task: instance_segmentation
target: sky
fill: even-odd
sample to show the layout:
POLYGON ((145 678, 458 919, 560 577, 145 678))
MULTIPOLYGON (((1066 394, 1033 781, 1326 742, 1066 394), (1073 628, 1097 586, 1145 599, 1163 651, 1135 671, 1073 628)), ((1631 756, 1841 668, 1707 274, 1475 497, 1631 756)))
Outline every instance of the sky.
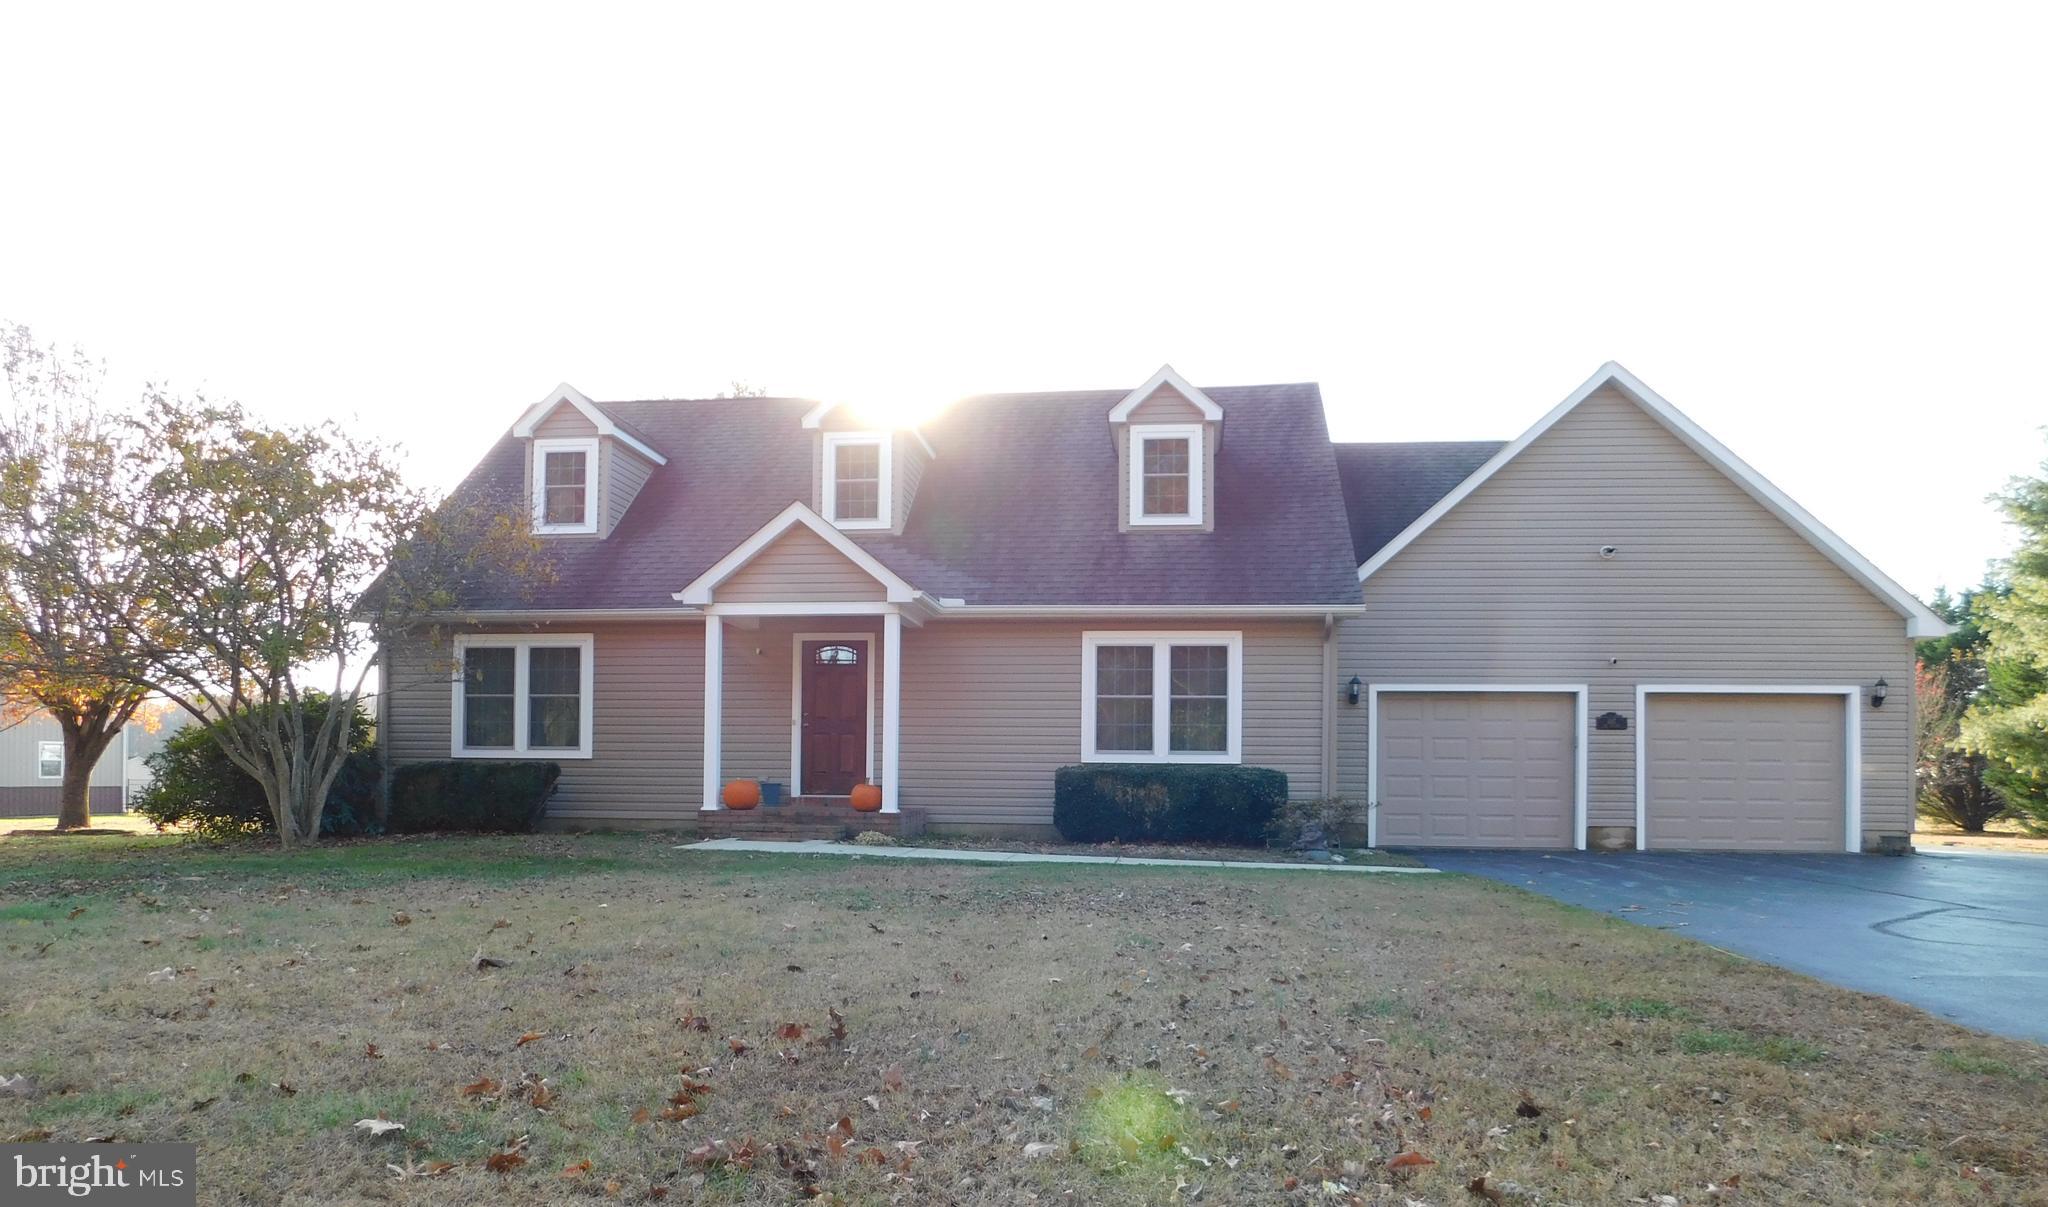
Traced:
POLYGON ((0 315, 107 358, 114 394, 152 380, 238 399, 278 417, 335 418, 397 444, 419 484, 450 487, 522 410, 565 379, 597 399, 707 396, 734 382, 922 414, 971 391, 1135 387, 1166 361, 1200 385, 1317 380, 1337 440, 1511 438, 1611 358, 1620 361, 1914 592, 1975 582, 2012 540, 1986 495, 2047 459, 2048 204, 2043 16, 2022 7, 1884 5, 892 5, 84 5, 0 2, 0 315))

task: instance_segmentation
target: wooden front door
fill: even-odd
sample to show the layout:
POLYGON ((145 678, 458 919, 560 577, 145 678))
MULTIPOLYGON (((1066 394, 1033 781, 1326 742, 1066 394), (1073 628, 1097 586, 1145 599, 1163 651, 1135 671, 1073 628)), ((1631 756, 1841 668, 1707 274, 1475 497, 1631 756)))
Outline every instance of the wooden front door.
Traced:
POLYGON ((868 644, 861 640, 821 640, 802 642, 801 763, 802 795, 845 795, 867 774, 868 644))

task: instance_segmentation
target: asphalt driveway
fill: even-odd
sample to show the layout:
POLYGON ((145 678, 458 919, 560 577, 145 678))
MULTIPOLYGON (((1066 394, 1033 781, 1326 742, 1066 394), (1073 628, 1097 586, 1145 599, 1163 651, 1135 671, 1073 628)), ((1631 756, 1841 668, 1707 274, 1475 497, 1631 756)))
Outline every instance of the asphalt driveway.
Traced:
POLYGON ((1923 854, 1901 858, 1860 855, 1795 855, 1446 851, 1417 852, 1430 866, 1487 877, 1687 937, 1861 991, 1887 995, 1965 1025, 2039 1042, 2048 1040, 2048 856, 1980 852, 1923 854))

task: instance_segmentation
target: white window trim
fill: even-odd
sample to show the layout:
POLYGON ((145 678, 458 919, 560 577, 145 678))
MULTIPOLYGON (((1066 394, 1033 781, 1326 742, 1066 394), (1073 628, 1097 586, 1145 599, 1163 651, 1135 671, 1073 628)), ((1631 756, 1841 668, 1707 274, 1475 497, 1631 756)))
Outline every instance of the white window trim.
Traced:
POLYGON ((1128 523, 1133 526, 1141 526, 1202 524, 1205 514, 1205 490, 1206 462, 1204 445, 1205 429, 1201 424, 1147 424, 1130 426, 1128 445, 1128 523), (1143 444, 1151 440, 1184 438, 1189 441, 1189 509, 1186 513, 1149 515, 1143 512, 1143 444))
POLYGON ((842 644, 860 644, 863 648, 862 658, 867 672, 865 693, 866 735, 864 747, 863 780, 874 784, 875 716, 875 634, 869 632, 831 633, 800 632, 792 635, 792 700, 790 796, 803 795, 802 740, 804 658, 803 647, 806 642, 822 642, 842 644))
POLYGON ((1589 684, 1508 683, 1391 683, 1370 685, 1367 690, 1368 777, 1368 847, 1378 847, 1380 696, 1385 693, 1509 693, 1568 694, 1574 697, 1573 802, 1574 849, 1584 851, 1588 846, 1588 768, 1589 684))
POLYGON ((1237 764, 1242 762, 1243 642, 1242 631, 1201 630, 1183 631, 1093 630, 1082 633, 1081 760, 1086 763, 1182 763, 1237 764), (1176 645, 1227 646, 1229 683, 1226 750, 1219 752, 1174 752, 1170 750, 1170 647, 1176 645), (1097 649, 1102 646, 1140 646, 1153 646, 1153 750, 1148 752, 1096 750, 1096 707, 1097 649))
POLYGON ((594 437, 536 439, 532 443, 532 501, 533 531, 540 534, 595 534, 598 530, 598 514, 599 440, 594 437), (545 522, 545 457, 552 452, 584 452, 586 459, 584 522, 577 524, 550 524, 545 522))
POLYGON ((592 634, 476 634, 457 635, 454 640, 455 667, 452 679, 451 758, 507 759, 532 756, 559 759, 588 759, 593 757, 594 699, 594 640, 592 634), (529 653, 533 648, 575 647, 581 650, 579 746, 574 748, 533 747, 528 744, 530 699, 529 694, 529 653), (470 749, 464 745, 465 730, 464 659, 469 647, 514 648, 514 746, 470 749))
POLYGON ((1861 715, 1863 688, 1858 685, 1817 685, 1725 684, 1649 684, 1637 686, 1635 734, 1636 850, 1648 850, 1647 811, 1648 774, 1647 763, 1648 696, 1660 694, 1707 695, 1757 695, 1835 696, 1843 700, 1845 749, 1844 852, 1862 852, 1862 750, 1861 715))
POLYGON ((823 443, 823 506, 825 518, 836 527, 846 530, 885 530, 893 527, 893 441, 889 433, 876 431, 826 432, 823 443), (878 447, 878 501, 876 518, 840 519, 836 509, 836 451, 840 446, 872 443, 878 447))
POLYGON ((62 778, 64 768, 63 745, 61 741, 39 741, 37 745, 37 773, 39 779, 58 780, 62 778), (46 752, 53 749, 56 751, 58 769, 55 774, 45 773, 42 769, 48 756, 46 752))

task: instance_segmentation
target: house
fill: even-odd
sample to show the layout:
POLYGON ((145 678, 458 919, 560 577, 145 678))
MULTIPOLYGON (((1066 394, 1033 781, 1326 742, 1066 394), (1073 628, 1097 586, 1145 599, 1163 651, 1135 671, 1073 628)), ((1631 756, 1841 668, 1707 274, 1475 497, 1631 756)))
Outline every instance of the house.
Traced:
MULTIPOLYGON (((47 712, 38 711, 16 718, 11 714, 0 726, 0 817, 48 817, 59 813, 64 753, 61 728, 47 712)), ((131 720, 120 738, 105 751, 90 778, 89 805, 95 813, 124 812, 130 795, 148 783, 149 774, 142 760, 186 722, 182 712, 153 709, 150 719, 131 720)))
POLYGON ((850 408, 787 398, 597 403, 565 385, 522 414, 468 480, 526 497, 560 572, 546 587, 484 589, 436 626, 388 646, 379 726, 395 759, 548 757, 564 768, 554 823, 721 827, 721 783, 748 776, 827 800, 868 779, 882 789, 882 823, 1021 833, 1050 826, 1053 770, 1081 762, 1247 763, 1284 770, 1294 796, 1368 799, 1372 841, 1387 845, 1856 850, 1906 842, 1913 824, 1913 639, 1944 631, 1942 621, 1641 382, 1611 363, 1516 440, 1503 444, 1334 444, 1313 383, 1199 388, 1166 367, 1135 389, 974 396, 921 428, 875 426, 850 408))

